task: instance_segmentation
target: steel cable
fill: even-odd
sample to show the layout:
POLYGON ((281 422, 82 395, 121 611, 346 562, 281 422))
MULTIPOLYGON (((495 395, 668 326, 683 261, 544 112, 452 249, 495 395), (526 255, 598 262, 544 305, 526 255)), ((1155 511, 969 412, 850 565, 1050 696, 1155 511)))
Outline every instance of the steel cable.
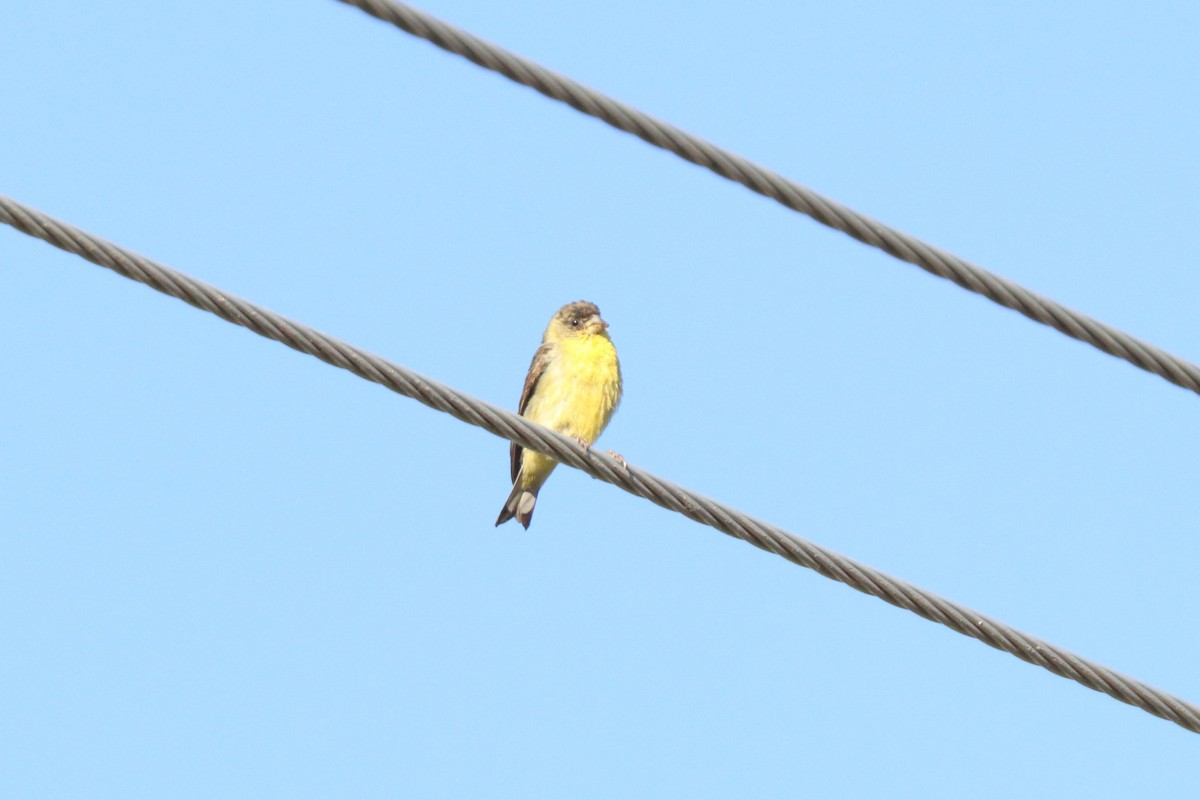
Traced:
POLYGON ((425 377, 413 371, 286 318, 55 219, 0 194, 0 221, 21 231, 289 347, 315 357, 522 446, 546 454, 631 493, 906 610, 1193 731, 1200 732, 1200 707, 1140 682, 945 599, 632 466, 624 468, 608 456, 581 449, 576 441, 425 377))
POLYGON ((980 295, 1200 395, 1200 366, 1040 295, 954 255, 857 212, 750 161, 471 34, 412 7, 390 0, 338 0, 558 101, 776 201, 819 222, 980 295))

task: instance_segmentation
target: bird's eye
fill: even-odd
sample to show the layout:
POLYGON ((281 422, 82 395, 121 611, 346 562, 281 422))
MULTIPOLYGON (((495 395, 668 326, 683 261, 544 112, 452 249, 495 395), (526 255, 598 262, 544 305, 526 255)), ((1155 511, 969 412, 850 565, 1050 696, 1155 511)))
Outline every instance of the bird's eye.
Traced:
POLYGON ((579 318, 572 318, 571 323, 572 327, 577 327, 580 325, 581 321, 579 318))

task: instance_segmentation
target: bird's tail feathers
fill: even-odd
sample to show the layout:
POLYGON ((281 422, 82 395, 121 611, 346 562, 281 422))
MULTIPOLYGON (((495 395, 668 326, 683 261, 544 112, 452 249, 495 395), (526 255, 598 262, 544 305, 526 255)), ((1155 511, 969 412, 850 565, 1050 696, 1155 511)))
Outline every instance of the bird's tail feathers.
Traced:
POLYGON ((522 487, 518 481, 514 486, 499 515, 495 524, 498 526, 514 518, 527 530, 531 521, 537 497, 537 489, 530 489, 522 487))

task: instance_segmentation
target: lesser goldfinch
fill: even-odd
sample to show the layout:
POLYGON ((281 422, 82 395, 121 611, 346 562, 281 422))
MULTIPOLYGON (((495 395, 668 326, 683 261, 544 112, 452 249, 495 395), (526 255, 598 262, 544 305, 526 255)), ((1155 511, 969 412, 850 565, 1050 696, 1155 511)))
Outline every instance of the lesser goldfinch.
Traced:
MULTIPOLYGON (((545 331, 541 345, 534 354, 519 401, 518 414, 578 440, 585 446, 591 446, 609 422, 621 399, 622 381, 617 352, 608 334, 608 323, 602 319, 598 307, 590 302, 580 301, 566 304, 556 312, 545 331)), ((496 521, 497 526, 515 517, 527 529, 530 523, 539 490, 558 464, 557 460, 512 443, 510 449, 510 467, 513 488, 496 521)))

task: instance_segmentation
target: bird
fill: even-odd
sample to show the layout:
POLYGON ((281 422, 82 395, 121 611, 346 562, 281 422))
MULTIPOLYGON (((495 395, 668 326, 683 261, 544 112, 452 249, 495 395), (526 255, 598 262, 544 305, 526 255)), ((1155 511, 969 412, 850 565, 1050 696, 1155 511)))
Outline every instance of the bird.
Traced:
MULTIPOLYGON (((617 353, 608 333, 609 326, 596 305, 586 301, 576 301, 563 306, 554 314, 533 357, 518 404, 518 414, 577 440, 586 449, 596 440, 612 418, 622 397, 622 377, 617 353)), ((539 491, 558 463, 556 459, 510 443, 510 470, 513 487, 498 516, 496 527, 514 518, 525 528, 529 527, 539 491)))

